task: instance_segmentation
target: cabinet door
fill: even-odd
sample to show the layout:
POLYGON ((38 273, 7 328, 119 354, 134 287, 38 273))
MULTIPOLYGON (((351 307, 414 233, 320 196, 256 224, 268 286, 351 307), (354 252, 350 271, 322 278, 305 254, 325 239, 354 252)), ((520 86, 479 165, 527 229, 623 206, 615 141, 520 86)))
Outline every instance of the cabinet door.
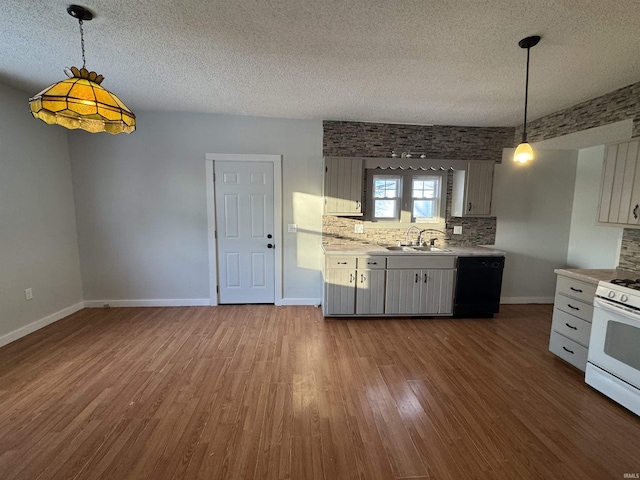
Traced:
POLYGON ((324 311, 325 315, 351 315, 355 313, 356 270, 350 269, 327 269, 325 272, 325 288, 324 311))
POLYGON ((324 214, 352 216, 362 216, 362 179, 363 175, 362 162, 362 158, 347 158, 325 157, 325 182, 324 186, 325 206, 324 214))
POLYGON ((385 270, 357 270, 357 276, 356 299, 356 314, 384 314, 385 287, 385 270))
POLYGON ((429 269, 421 271, 422 283, 422 287, 420 301, 420 313, 427 314, 451 314, 453 309, 453 296, 454 274, 455 270, 451 269, 429 269))
POLYGON ((385 301, 385 313, 390 314, 420 314, 420 294, 422 282, 422 270, 387 270, 385 301))
POLYGON ((454 171, 453 178, 452 203, 452 216, 456 217, 475 216, 489 216, 491 213, 491 208, 494 162, 468 162, 466 170, 462 170, 454 171))
POLYGON ((491 211, 492 190, 494 166, 494 162, 469 162, 467 173, 467 186, 466 213, 469 215, 490 215, 491 211))
POLYGON ((633 141, 608 146, 605 153, 602 177, 598 218, 599 223, 627 224, 638 225, 640 218, 640 174, 638 166, 638 141, 633 141))

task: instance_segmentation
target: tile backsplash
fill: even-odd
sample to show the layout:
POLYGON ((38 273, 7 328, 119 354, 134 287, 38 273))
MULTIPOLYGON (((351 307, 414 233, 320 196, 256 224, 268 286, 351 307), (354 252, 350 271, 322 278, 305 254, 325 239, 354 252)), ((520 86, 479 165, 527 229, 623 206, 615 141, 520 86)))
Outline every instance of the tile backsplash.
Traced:
POLYGON ((640 271, 640 229, 635 229, 627 228, 623 230, 621 249, 619 260, 619 268, 635 271, 640 271))
MULTIPOLYGON (((393 245, 405 242, 407 227, 397 228, 370 228, 371 222, 366 222, 360 217, 350 217, 323 215, 322 235, 323 244, 330 245, 356 243, 360 244, 364 243, 393 245), (364 233, 355 233, 356 224, 363 224, 364 233)), ((466 218, 451 217, 451 196, 453 181, 453 175, 450 171, 447 180, 447 199, 445 225, 441 232, 429 232, 425 239, 437 238, 436 246, 464 246, 491 245, 495 244, 496 222, 496 217, 470 217, 466 218), (462 235, 453 235, 453 226, 462 226, 462 235)), ((430 224, 413 224, 422 229, 431 228, 430 224)), ((413 231, 409 240, 416 240, 417 233, 413 231)), ((442 225, 432 227, 441 231, 442 225)))

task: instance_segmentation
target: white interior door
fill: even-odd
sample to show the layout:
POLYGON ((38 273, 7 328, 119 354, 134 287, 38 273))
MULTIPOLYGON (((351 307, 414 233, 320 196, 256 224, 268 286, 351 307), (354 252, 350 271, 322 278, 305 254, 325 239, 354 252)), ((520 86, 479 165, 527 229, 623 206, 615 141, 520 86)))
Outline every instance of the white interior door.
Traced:
POLYGON ((274 227, 274 165, 269 162, 250 162, 214 161, 214 177, 217 235, 219 303, 223 304, 236 303, 275 303, 275 254, 274 227))

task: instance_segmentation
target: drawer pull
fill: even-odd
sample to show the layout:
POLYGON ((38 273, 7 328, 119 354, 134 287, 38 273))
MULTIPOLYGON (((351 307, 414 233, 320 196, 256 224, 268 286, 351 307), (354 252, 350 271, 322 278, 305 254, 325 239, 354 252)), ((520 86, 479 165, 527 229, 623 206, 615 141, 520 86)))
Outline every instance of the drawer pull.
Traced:
POLYGON ((377 265, 377 262, 367 262, 368 265, 377 265))
POLYGON ((574 310, 580 310, 580 308, 579 307, 575 307, 570 304, 567 304, 568 307, 574 310))
POLYGON ((570 287, 571 290, 579 293, 583 293, 583 290, 581 289, 577 289, 573 287, 570 287))
POLYGON ((563 349, 564 350, 571 354, 575 354, 574 353, 573 351, 569 349, 564 346, 562 347, 563 349))
POLYGON ((577 327, 571 325, 567 323, 565 323, 566 326, 574 330, 577 330, 577 327))
POLYGON ((347 265, 347 262, 337 262, 338 265, 347 265))

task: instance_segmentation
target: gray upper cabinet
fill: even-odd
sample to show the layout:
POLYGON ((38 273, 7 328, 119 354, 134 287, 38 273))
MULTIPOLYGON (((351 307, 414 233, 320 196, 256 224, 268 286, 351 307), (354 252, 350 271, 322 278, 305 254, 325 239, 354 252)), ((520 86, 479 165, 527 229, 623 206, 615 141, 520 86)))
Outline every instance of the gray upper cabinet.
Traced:
POLYGON ((466 170, 455 170, 453 176, 452 205, 452 216, 457 217, 467 217, 490 216, 491 212, 492 189, 493 183, 494 163, 486 161, 469 161, 466 170))
POLYGON ((325 201, 324 213, 329 215, 346 216, 359 216, 363 215, 362 200, 363 162, 362 158, 347 158, 325 157, 324 197, 325 201))
POLYGON ((640 168, 638 156, 640 139, 611 145, 606 148, 602 173, 600 198, 597 221, 601 224, 616 225, 635 228, 640 228, 640 168))

